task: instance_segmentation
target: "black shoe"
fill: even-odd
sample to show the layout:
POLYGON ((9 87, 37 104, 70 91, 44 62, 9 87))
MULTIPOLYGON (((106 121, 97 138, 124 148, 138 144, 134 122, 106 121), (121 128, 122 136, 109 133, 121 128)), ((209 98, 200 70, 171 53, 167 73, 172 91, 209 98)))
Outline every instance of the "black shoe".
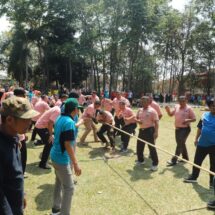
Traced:
POLYGON ((52 210, 51 215, 59 215, 60 213, 60 209, 56 209, 52 208, 52 210))
POLYGON ((35 142, 34 143, 35 146, 44 145, 42 141, 40 140, 38 140, 35 142))
POLYGON ((167 167, 174 166, 177 164, 176 162, 168 161, 167 162, 167 167))
POLYGON ((49 170, 47 169, 51 169, 51 166, 47 165, 49 164, 43 165, 40 164, 39 167, 40 168, 49 170))
POLYGON ((207 206, 209 209, 213 209, 214 211, 215 207, 215 200, 208 202, 207 206))
POLYGON ((189 177, 184 179, 183 181, 186 183, 197 183, 197 179, 195 178, 191 175, 189 177))

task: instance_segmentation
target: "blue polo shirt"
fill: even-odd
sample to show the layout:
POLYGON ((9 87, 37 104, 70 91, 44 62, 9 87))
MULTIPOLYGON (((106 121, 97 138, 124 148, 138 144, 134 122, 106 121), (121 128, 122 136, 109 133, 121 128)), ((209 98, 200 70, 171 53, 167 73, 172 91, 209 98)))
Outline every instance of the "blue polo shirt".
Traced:
POLYGON ((65 141, 70 141, 72 147, 73 146, 75 145, 75 131, 76 129, 74 120, 69 116, 63 115, 62 115, 57 118, 57 119, 54 126, 54 142, 50 153, 52 161, 58 164, 63 165, 67 165, 71 162, 70 159, 70 158, 66 150, 64 145, 65 143, 65 141))
POLYGON ((213 115, 209 112, 207 112, 203 114, 202 118, 198 124, 198 128, 201 129, 201 134, 199 138, 198 143, 197 145, 203 147, 215 146, 215 115, 213 115))
POLYGON ((20 157, 20 152, 18 146, 19 141, 18 136, 13 137, 6 135, 0 131, 0 215, 22 215, 23 213, 24 183, 22 168, 20 157))

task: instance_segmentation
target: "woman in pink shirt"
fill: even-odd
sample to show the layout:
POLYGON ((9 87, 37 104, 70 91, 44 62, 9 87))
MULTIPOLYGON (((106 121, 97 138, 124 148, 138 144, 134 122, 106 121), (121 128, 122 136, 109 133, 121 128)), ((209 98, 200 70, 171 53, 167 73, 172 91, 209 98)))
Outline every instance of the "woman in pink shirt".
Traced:
MULTIPOLYGON (((195 114, 194 113, 192 109, 188 104, 187 106, 187 100, 185 96, 180 96, 178 102, 179 100, 179 105, 176 105, 174 109, 171 111, 169 107, 170 106, 167 106, 165 107, 166 111, 169 116, 175 116, 175 129, 176 127, 175 134, 176 142, 177 144, 175 154, 176 156, 180 156, 181 153, 184 159, 189 160, 187 149, 185 144, 191 130, 190 125, 191 122, 195 122, 196 120, 195 114)), ((173 156, 171 160, 172 161, 167 161, 167 166, 173 166, 177 164, 177 157, 173 156)))
MULTIPOLYGON (((135 115, 130 107, 126 107, 126 102, 123 98, 121 101, 120 99, 119 105, 118 118, 123 120, 123 125, 121 129, 126 132, 130 134, 135 133, 135 130, 137 126, 136 124, 135 115)), ((125 152, 129 151, 127 149, 129 142, 130 138, 127 134, 121 133, 121 139, 122 143, 120 152, 125 152)))

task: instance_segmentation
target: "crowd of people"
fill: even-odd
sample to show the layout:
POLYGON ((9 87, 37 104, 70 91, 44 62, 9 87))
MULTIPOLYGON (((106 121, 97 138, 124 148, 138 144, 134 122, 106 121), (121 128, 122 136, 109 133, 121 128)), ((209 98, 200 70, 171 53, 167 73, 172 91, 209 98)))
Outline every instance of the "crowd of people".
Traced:
MULTIPOLYGON (((12 87, 6 92, 2 89, 0 93, 1 106, 0 145, 0 214, 5 215, 13 214, 20 215, 24 213, 23 210, 25 205, 24 186, 23 179, 28 176, 25 173, 27 158, 27 151, 26 142, 28 139, 27 132, 32 129, 31 141, 36 145, 44 145, 38 168, 45 169, 49 169, 52 167, 47 163, 50 156, 54 170, 55 168, 55 185, 53 197, 52 214, 57 214, 66 215, 70 214, 73 192, 74 194, 74 184, 73 171, 77 176, 81 175, 81 170, 76 156, 77 142, 84 145, 90 132, 93 131, 94 142, 100 142, 106 149, 110 147, 111 153, 119 153, 126 154, 129 148, 130 136, 135 135, 138 126, 138 137, 144 141, 137 140, 136 153, 137 157, 136 164, 139 166, 145 164, 144 150, 146 142, 150 143, 148 146, 152 163, 151 167, 151 171, 157 171, 159 164, 159 158, 156 146, 156 140, 159 134, 159 122, 162 118, 163 114, 159 105, 154 99, 153 94, 149 93, 144 94, 140 99, 140 106, 136 114, 132 108, 133 98, 133 94, 130 90, 127 96, 123 95, 120 91, 115 92, 114 98, 108 98, 109 94, 106 92, 99 98, 96 91, 84 95, 81 90, 74 90, 70 92, 65 91, 58 95, 48 96, 37 90, 27 92, 25 89, 12 87), (78 129, 82 124, 85 129, 79 140, 78 138, 78 129), (116 136, 120 136, 121 144, 119 151, 116 147, 116 136), (35 140, 37 134, 40 138, 39 142, 35 140)), ((170 161, 167 161, 167 166, 174 166, 181 162, 177 159, 181 154, 183 159, 190 160, 186 146, 186 141, 191 131, 190 124, 196 121, 196 117, 191 106, 187 104, 187 97, 182 95, 178 97, 178 102, 172 110, 167 104, 164 108, 170 117, 175 116, 175 129, 176 147, 175 154, 170 161)), ((203 114, 202 118, 199 122, 195 142, 196 148, 196 152, 194 160, 195 164, 201 165, 206 156, 209 155, 210 161, 210 170, 215 173, 215 102, 211 97, 207 102, 209 110, 203 114)), ((183 180, 187 183, 195 183, 199 175, 199 168, 193 167, 192 174, 183 180)), ((215 209, 215 201, 208 202, 208 207, 215 209)), ((209 186, 213 188, 213 175, 210 175, 209 186)))

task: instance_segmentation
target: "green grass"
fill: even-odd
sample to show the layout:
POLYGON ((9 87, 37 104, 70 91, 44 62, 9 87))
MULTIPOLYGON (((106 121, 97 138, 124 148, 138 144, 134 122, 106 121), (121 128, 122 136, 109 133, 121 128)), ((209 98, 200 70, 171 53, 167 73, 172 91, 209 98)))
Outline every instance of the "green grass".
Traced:
MULTIPOLYGON (((206 202, 214 198, 212 190, 209 190, 209 177, 207 173, 201 171, 197 184, 187 184, 183 183, 183 177, 186 177, 192 168, 189 164, 180 165, 173 167, 166 167, 166 161, 170 159, 170 156, 162 152, 158 151, 159 161, 159 168, 157 172, 151 172, 149 169, 151 165, 151 160, 146 159, 146 165, 139 167, 134 166, 134 162, 136 158, 134 154, 136 146, 136 139, 132 138, 129 145, 130 153, 126 156, 117 156, 111 159, 105 159, 105 157, 110 157, 109 153, 101 148, 101 144, 92 142, 93 138, 91 134, 88 138, 89 142, 87 146, 77 147, 77 155, 82 171, 82 175, 77 178, 78 183, 75 187, 75 192, 73 200, 71 214, 78 215, 146 215, 161 214, 165 215, 170 214, 214 214, 214 212, 206 210, 206 202)), ((27 172, 29 177, 25 181, 25 190, 27 194, 28 205, 26 211, 26 215, 37 215, 50 214, 50 210, 52 205, 52 197, 55 177, 53 169, 50 171, 42 170, 37 167, 39 160, 39 155, 43 147, 34 147, 30 141, 28 144, 28 159, 27 172)), ((164 116, 160 122, 159 135, 156 144, 160 147, 174 153, 176 147, 174 132, 174 119, 167 116, 163 110, 164 116)), ((187 146, 191 161, 193 161, 195 150, 194 144, 193 144, 196 131, 196 123, 192 123, 192 131, 187 141, 187 146)), ((195 109, 198 121, 202 113, 199 109, 195 109)), ((208 158, 206 158, 203 164, 205 168, 209 169, 208 158)), ((148 157, 148 148, 146 147, 145 152, 146 158, 148 157)), ((82 126, 79 136, 84 131, 82 126)), ((116 140, 120 143, 120 139, 116 140)))

